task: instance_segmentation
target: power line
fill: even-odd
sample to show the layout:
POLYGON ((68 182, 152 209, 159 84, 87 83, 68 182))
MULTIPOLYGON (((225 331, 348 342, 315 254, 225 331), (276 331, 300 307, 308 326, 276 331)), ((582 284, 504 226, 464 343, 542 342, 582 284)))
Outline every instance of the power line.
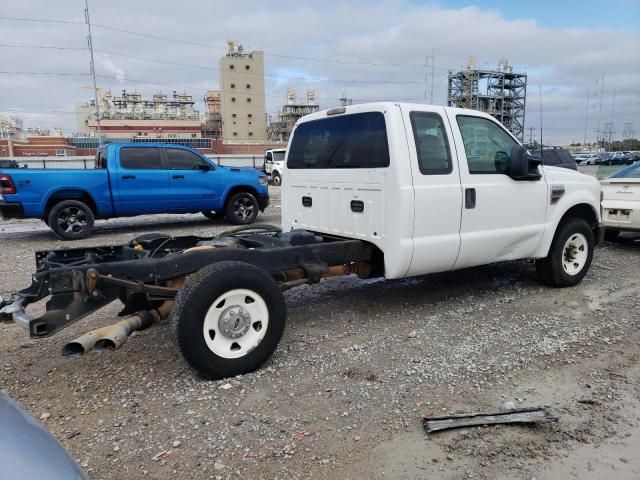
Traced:
MULTIPOLYGON (((357 65, 364 66, 389 67, 424 67, 424 64, 371 62, 355 60, 349 60, 309 57, 290 55, 268 52, 264 52, 265 56, 294 60, 357 65)), ((118 32, 143 37, 200 47, 216 49, 226 51, 226 47, 198 42, 133 31, 125 29, 92 23, 91 26, 99 29, 118 32)), ((0 17, 0 20, 11 21, 36 22, 48 23, 85 24, 85 22, 54 19, 21 18, 15 17, 0 17)))
MULTIPOLYGON (((295 80, 302 80, 308 82, 348 83, 353 84, 418 84, 422 84, 422 81, 404 80, 365 80, 337 79, 317 77, 292 76, 272 74, 264 74, 264 75, 248 72, 245 75, 282 79, 295 80)), ((189 64, 154 58, 144 57, 121 53, 109 51, 94 49, 94 52, 109 55, 138 60, 147 61, 178 66, 201 69, 211 71, 220 71, 215 67, 211 67, 200 65, 189 64)), ((87 48, 73 47, 63 47, 44 45, 24 45, 0 44, 0 47, 13 48, 55 49, 60 50, 64 50, 87 51, 87 48)))
POLYGON ((85 51, 88 49, 84 47, 67 47, 61 46, 41 45, 19 44, 0 44, 0 47, 7 48, 19 48, 42 49, 47 49, 64 50, 81 51, 85 51))
POLYGON ((0 74, 15 75, 28 75, 59 76, 90 76, 90 73, 83 73, 61 72, 33 72, 11 71, 0 71, 0 74))

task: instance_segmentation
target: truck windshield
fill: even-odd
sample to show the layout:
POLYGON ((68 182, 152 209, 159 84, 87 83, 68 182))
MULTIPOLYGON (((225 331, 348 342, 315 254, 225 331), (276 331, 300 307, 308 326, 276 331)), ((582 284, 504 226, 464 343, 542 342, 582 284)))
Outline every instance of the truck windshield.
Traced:
POLYGON ((384 115, 380 112, 366 112, 306 122, 299 125, 294 132, 287 163, 288 169, 364 168, 377 168, 388 167, 390 162, 387 135, 384 115))

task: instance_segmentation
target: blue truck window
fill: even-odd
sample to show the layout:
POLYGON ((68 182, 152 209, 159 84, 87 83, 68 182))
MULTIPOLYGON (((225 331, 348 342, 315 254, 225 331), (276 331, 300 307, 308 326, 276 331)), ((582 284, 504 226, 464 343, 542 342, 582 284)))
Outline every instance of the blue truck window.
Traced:
POLYGON ((166 149, 168 164, 168 169, 173 170, 191 170, 199 168, 200 166, 204 165, 203 159, 194 153, 187 150, 175 149, 166 149))
POLYGON ((121 149, 120 156, 120 163, 122 168, 134 170, 148 170, 163 169, 160 152, 160 148, 142 147, 125 147, 121 149))
POLYGON ((334 117, 302 123, 296 128, 286 165, 291 169, 365 168, 379 168, 388 167, 390 163, 387 135, 384 115, 380 112, 367 112, 338 117, 334 117))

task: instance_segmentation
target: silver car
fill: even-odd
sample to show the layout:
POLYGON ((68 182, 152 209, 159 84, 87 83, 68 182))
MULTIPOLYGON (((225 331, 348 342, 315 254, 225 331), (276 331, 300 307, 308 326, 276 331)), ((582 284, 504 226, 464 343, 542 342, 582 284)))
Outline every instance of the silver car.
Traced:
POLYGON ((73 460, 62 446, 47 430, 16 402, 9 397, 5 392, 0 391, 0 479, 43 480, 84 480, 88 478, 77 463, 73 460))

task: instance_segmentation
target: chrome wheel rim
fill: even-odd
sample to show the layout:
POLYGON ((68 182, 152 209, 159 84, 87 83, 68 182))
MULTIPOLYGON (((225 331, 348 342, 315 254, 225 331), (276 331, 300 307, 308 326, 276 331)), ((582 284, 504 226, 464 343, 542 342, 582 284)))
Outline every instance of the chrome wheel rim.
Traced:
POLYGON ((77 207, 67 207, 60 211, 57 218, 57 222, 60 229, 66 233, 79 233, 86 229, 87 225, 87 218, 85 212, 81 209, 77 207))
POLYGON ((570 275, 577 275, 585 266, 589 251, 588 241, 584 235, 580 233, 573 233, 567 240, 563 248, 562 261, 563 270, 570 275))
POLYGON ((240 197, 234 201, 233 206, 233 212, 236 217, 241 220, 245 221, 249 219, 254 215, 255 209, 255 205, 251 198, 247 197, 240 197))
POLYGON ((224 293, 215 300, 205 316, 203 327, 203 335, 208 348, 216 355, 223 358, 231 359, 243 357, 256 348, 265 337, 269 321, 269 313, 266 303, 262 297, 254 291, 246 289, 234 289, 224 293))

